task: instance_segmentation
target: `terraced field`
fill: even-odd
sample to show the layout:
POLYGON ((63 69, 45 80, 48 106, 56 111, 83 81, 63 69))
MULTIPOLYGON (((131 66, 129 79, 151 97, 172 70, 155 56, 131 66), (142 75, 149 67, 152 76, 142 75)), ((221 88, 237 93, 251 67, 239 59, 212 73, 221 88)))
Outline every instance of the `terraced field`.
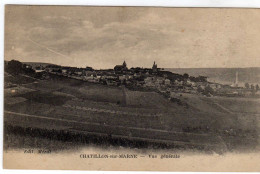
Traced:
MULTIPOLYGON (((179 99, 188 106, 185 106, 172 102, 155 92, 149 92, 133 91, 120 87, 110 87, 98 84, 93 84, 77 80, 57 76, 53 76, 51 79, 38 81, 35 83, 22 84, 25 92, 13 92, 9 96, 10 90, 5 90, 5 100, 9 102, 5 102, 5 147, 22 147, 22 140, 24 135, 19 134, 16 129, 23 130, 25 135, 44 138, 50 140, 68 141, 58 137, 70 135, 73 146, 77 146, 78 142, 73 139, 79 139, 84 142, 88 139, 99 138, 94 140, 94 143, 103 144, 119 141, 124 145, 131 144, 138 142, 140 148, 147 147, 143 144, 155 144, 160 147, 200 148, 212 151, 222 152, 241 148, 246 149, 254 149, 259 147, 258 134, 259 136, 259 110, 255 109, 256 106, 248 107, 244 107, 249 110, 242 113, 237 105, 242 105, 241 100, 234 99, 210 98, 192 95, 184 95, 179 99), (11 134, 20 137, 21 142, 13 141, 11 134), (19 102, 12 102, 16 98, 20 99, 19 102), (225 101, 229 106, 225 105, 225 101)), ((259 104, 254 100, 250 100, 251 104, 259 104)), ((37 143, 36 139, 32 144, 37 143)))

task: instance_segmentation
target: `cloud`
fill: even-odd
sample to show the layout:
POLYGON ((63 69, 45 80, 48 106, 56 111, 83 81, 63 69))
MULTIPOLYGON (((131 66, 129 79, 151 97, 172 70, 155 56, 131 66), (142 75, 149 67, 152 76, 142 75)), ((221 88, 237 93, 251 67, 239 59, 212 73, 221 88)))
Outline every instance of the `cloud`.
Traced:
POLYGON ((227 66, 231 67, 240 66, 260 66, 260 62, 256 58, 260 55, 257 47, 260 43, 258 35, 260 24, 256 22, 260 16, 252 9, 243 10, 243 14, 240 9, 216 9, 164 8, 120 7, 68 7, 24 6, 22 7, 8 7, 6 15, 5 54, 6 59, 16 58, 25 61, 41 61, 74 66, 92 66, 98 68, 112 68, 114 65, 126 60, 129 66, 137 66, 150 67, 154 59, 162 67, 217 67, 227 66), (38 46, 29 41, 28 38, 53 50, 53 52, 38 46), (67 58, 55 53, 54 52, 60 53, 67 56, 67 58), (250 59, 244 64, 243 59, 246 58, 250 59), (13 50, 12 47, 19 48, 18 50, 13 50))

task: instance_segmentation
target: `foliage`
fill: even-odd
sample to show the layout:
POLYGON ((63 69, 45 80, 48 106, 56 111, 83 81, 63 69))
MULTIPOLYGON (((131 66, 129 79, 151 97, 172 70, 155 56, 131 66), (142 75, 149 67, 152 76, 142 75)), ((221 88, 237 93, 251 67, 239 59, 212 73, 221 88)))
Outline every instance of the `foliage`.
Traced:
POLYGON ((250 86, 249 83, 245 83, 245 88, 248 89, 249 89, 250 86))
POLYGON ((10 61, 9 61, 7 65, 5 67, 5 71, 11 74, 17 74, 15 75, 22 73, 23 71, 23 64, 20 62, 16 60, 12 60, 10 61))
POLYGON ((257 92, 259 89, 259 85, 257 83, 255 88, 257 92))

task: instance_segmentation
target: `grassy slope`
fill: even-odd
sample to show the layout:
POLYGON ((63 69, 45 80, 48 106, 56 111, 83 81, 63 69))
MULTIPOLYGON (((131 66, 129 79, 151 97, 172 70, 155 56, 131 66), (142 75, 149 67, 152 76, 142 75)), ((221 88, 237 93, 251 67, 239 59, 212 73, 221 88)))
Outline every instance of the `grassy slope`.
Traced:
MULTIPOLYGON (((245 104, 237 100, 224 100, 220 98, 215 99, 188 95, 183 95, 182 101, 188 103, 188 108, 169 101, 158 94, 153 92, 148 92, 132 91, 126 90, 126 100, 127 106, 122 106, 116 102, 123 100, 123 93, 121 88, 88 83, 72 79, 65 79, 62 77, 56 77, 46 81, 41 81, 37 84, 25 85, 27 87, 39 91, 24 95, 28 100, 22 103, 11 105, 5 105, 5 110, 13 111, 21 113, 40 115, 48 117, 52 117, 75 120, 81 122, 88 122, 97 123, 104 126, 87 127, 74 124, 60 125, 60 123, 51 121, 48 122, 48 127, 64 129, 64 128, 95 130, 100 132, 111 133, 149 136, 162 137, 166 135, 148 134, 141 132, 134 131, 128 132, 122 128, 113 129, 104 125, 128 127, 149 128, 182 132, 187 132, 212 134, 216 136, 222 135, 226 142, 231 144, 230 140, 229 131, 225 140, 225 131, 231 129, 236 133, 240 134, 239 139, 232 137, 233 145, 249 137, 254 138, 253 144, 255 141, 255 136, 257 135, 258 123, 255 117, 251 116, 246 122, 245 116, 238 114, 240 111, 238 105, 245 104), (116 114, 106 113, 102 113, 61 107, 66 104, 76 107, 76 106, 116 111, 116 114), (151 117, 133 116, 129 114, 122 114, 123 111, 130 113, 141 113, 141 115, 155 113, 162 113, 162 117, 151 117), (215 102, 229 106, 233 113, 229 113, 216 105, 215 102)), ((46 123, 36 122, 31 118, 32 122, 43 128, 46 127, 46 123)), ((23 122, 26 120, 21 120, 15 123, 25 126, 31 126, 23 122)), ((255 106, 251 107, 243 107, 249 109, 249 112, 254 112, 255 106)), ((209 139, 202 139, 199 141, 212 141, 209 139)), ((10 122, 14 121, 10 115, 10 122)), ((187 140, 193 140, 190 136, 187 140)), ((175 139, 181 138, 178 135, 175 139)), ((182 136, 183 141, 186 138, 182 136)))

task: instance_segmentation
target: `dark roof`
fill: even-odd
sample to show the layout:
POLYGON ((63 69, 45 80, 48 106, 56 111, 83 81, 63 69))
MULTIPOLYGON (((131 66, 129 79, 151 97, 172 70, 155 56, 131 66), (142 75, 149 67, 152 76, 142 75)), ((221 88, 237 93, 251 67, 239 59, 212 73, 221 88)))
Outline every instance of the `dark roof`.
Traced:
POLYGON ((120 68, 125 66, 121 65, 116 65, 115 68, 118 67, 119 68, 120 66, 120 68))

